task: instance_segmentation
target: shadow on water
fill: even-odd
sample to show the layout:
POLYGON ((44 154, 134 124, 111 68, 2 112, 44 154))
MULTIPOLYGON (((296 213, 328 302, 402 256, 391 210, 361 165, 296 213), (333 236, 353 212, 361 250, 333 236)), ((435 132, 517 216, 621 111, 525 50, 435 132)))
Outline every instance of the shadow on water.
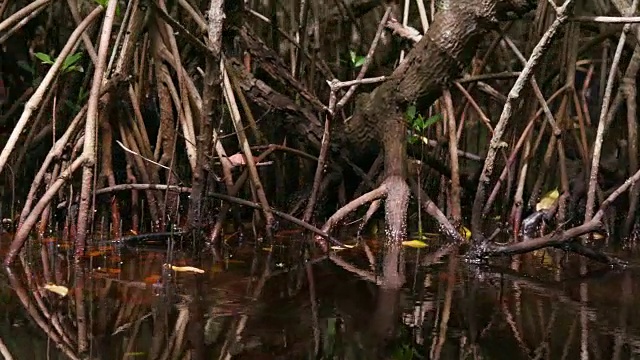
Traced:
MULTIPOLYGON (((199 260, 190 251, 177 249, 170 254, 160 248, 130 248, 112 244, 92 247, 86 266, 75 268, 64 243, 51 238, 29 248, 15 266, 0 275, 0 353, 4 358, 23 359, 368 359, 627 359, 640 355, 640 306, 633 294, 639 292, 640 282, 636 270, 613 272, 595 268, 581 276, 577 259, 542 251, 518 258, 519 271, 512 270, 512 263, 483 267, 473 266, 454 256, 425 270, 414 266, 422 254, 408 250, 407 284, 402 291, 385 291, 358 279, 324 260, 311 266, 288 266, 292 248, 245 244, 231 257, 216 263, 208 255, 199 260), (66 297, 45 289, 45 283, 68 287, 66 297), (192 266, 205 271, 199 274, 165 266, 167 262, 175 266, 192 266), (265 267, 268 258, 275 266, 265 267)), ((301 235, 292 233, 286 236, 295 244, 301 235)), ((369 240, 374 249, 378 241, 369 240)))

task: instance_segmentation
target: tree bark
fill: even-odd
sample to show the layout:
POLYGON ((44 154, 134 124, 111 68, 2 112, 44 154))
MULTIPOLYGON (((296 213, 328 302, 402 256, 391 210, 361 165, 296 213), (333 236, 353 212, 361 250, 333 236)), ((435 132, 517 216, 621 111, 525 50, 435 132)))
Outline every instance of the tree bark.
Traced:
MULTIPOLYGON (((350 155, 358 155, 382 147, 384 154, 385 181, 388 189, 385 205, 388 238, 386 245, 382 285, 386 287, 397 288, 403 284, 402 240, 405 236, 405 230, 409 191, 406 181, 406 131, 404 114, 408 105, 415 103, 418 109, 427 109, 441 95, 443 88, 460 75, 463 69, 470 64, 482 36, 497 25, 499 21, 522 15, 535 7, 536 2, 531 0, 443 0, 430 28, 395 71, 383 83, 370 93, 359 94, 356 99, 355 110, 350 120, 343 124, 337 122, 341 129, 331 131, 334 136, 334 148, 347 149, 350 155)), ((246 76, 242 85, 252 100, 260 104, 267 104, 286 113, 285 121, 291 121, 291 129, 318 149, 320 143, 318 134, 322 134, 321 124, 311 111, 297 105, 261 82, 246 76)), ((261 47, 260 52, 252 55, 259 57, 264 54, 265 48, 261 47)), ((258 48, 253 43, 249 50, 258 48)))

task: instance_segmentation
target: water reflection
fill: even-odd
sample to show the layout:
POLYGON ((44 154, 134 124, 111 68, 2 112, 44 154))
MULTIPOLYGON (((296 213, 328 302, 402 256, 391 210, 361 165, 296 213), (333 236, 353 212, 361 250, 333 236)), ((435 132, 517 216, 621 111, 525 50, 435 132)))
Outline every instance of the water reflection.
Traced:
POLYGON ((569 262, 560 267, 550 266, 545 260, 549 253, 537 253, 520 259, 517 272, 508 264, 485 267, 471 266, 455 256, 425 269, 413 267, 424 254, 410 254, 409 282, 403 291, 381 290, 325 262, 303 265, 290 260, 301 250, 247 245, 221 263, 195 257, 188 251, 176 250, 170 255, 159 249, 98 246, 88 252, 88 266, 76 267, 55 240, 48 239, 36 249, 29 249, 16 265, 0 276, 0 301, 0 353, 6 359, 271 359, 624 359, 640 355, 640 308, 633 296, 640 284, 632 270, 619 273, 597 268, 583 274, 569 262), (173 271, 166 265, 191 266, 204 270, 203 274, 173 271), (70 291, 64 296, 45 289, 45 284, 64 286, 70 291))

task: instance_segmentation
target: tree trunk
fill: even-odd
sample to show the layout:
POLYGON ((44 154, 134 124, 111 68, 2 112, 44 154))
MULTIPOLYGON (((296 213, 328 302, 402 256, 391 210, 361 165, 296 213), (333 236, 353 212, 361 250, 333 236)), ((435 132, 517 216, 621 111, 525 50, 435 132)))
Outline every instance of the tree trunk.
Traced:
MULTIPOLYGON (((402 240, 405 236, 409 188, 406 182, 406 131, 404 114, 408 105, 415 103, 419 110, 426 110, 440 96, 443 88, 452 80, 460 76, 462 71, 470 62, 482 37, 491 29, 497 27, 498 21, 522 15, 535 7, 536 2, 529 0, 442 0, 433 22, 428 31, 386 81, 369 94, 365 93, 357 95, 355 109, 351 119, 345 123, 337 122, 338 129, 333 129, 334 141, 333 148, 348 149, 350 154, 357 158, 367 151, 383 147, 385 166, 385 180, 388 190, 385 205, 388 239, 386 245, 383 274, 383 287, 396 288, 403 284, 402 240)), ((283 119, 297 135, 318 149, 320 144, 321 124, 312 112, 288 99, 244 71, 242 85, 250 99, 258 104, 279 110, 286 114, 283 119)), ((263 62, 272 66, 278 57, 265 46, 258 46, 258 40, 249 36, 242 36, 257 63, 263 62)), ((279 77, 278 81, 285 82, 296 90, 300 86, 291 78, 279 77)), ((308 107, 315 108, 313 101, 308 101, 308 107)))

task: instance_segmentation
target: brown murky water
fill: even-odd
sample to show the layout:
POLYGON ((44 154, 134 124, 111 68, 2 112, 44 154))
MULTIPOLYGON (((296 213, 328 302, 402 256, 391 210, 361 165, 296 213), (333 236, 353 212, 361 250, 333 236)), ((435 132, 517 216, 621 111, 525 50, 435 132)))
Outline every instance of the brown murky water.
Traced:
MULTIPOLYGON (((83 358, 77 350, 84 345, 94 359, 526 359, 632 359, 640 356, 640 301, 634 296, 640 289, 639 270, 611 271, 592 264, 585 275, 580 275, 578 258, 554 257, 542 251, 521 258, 516 272, 512 263, 482 267, 465 263, 462 259, 447 260, 425 270, 409 265, 406 288, 399 292, 384 292, 326 261, 316 263, 312 268, 313 285, 310 290, 304 265, 286 270, 297 252, 277 245, 270 247, 246 242, 238 252, 221 262, 214 262, 208 254, 200 260, 190 251, 176 246, 170 256, 164 247, 139 249, 102 245, 89 250, 89 266, 78 269, 69 266, 65 245, 55 239, 47 239, 29 249, 18 265, 0 276, 0 337, 12 359, 56 359, 83 358), (70 292, 64 298, 42 288, 47 283, 66 286, 70 292), (201 274, 174 271, 165 267, 167 263, 177 266, 193 266, 205 271, 201 274), (263 260, 270 253, 276 266, 265 277, 263 260)), ((422 254, 409 250, 408 260, 412 265, 422 254)), ((297 241, 295 233, 281 235, 297 241)))

